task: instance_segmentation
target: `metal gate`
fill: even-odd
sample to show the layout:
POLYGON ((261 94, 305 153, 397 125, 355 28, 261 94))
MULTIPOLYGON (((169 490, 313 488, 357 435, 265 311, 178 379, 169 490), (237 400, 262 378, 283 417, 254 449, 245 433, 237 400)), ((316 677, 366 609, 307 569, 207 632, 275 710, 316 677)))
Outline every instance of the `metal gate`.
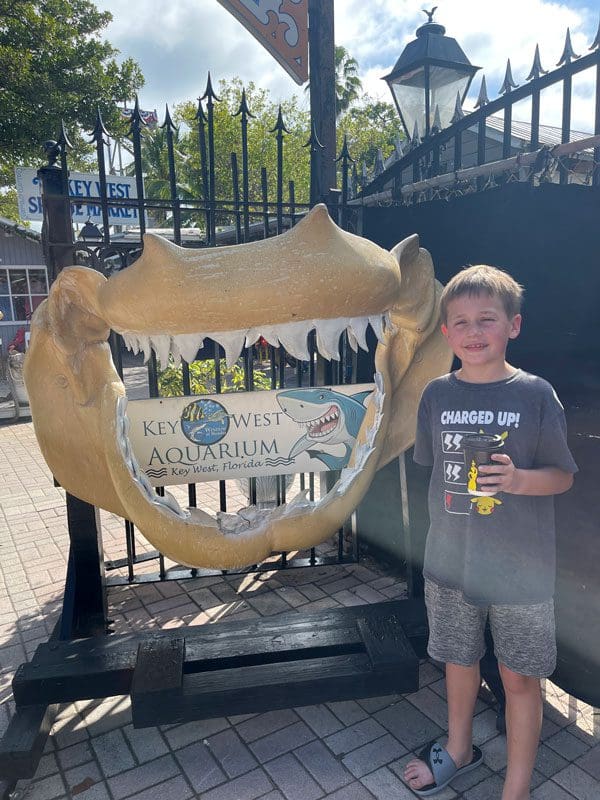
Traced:
MULTIPOLYGON (((248 145, 248 126, 251 113, 243 90, 238 111, 240 153, 230 153, 230 198, 217 197, 215 104, 217 100, 209 75, 206 91, 197 106, 195 137, 199 167, 197 198, 193 198, 180 187, 176 155, 177 130, 167 107, 164 123, 150 131, 137 102, 130 116, 127 135, 118 139, 109 135, 98 112, 93 138, 98 179, 98 197, 85 201, 69 186, 69 139, 63 127, 57 142, 47 143, 48 165, 40 170, 46 217, 42 238, 51 282, 63 267, 73 264, 91 267, 108 276, 131 265, 142 253, 142 239, 152 215, 163 220, 163 234, 182 247, 209 248, 242 243, 279 234, 295 225, 309 209, 308 202, 297 202, 294 180, 285 181, 285 139, 287 131, 281 109, 270 133, 275 138, 276 160, 274 179, 260 166, 260 197, 251 196, 248 145), (146 192, 145 183, 151 183, 151 175, 144 176, 144 138, 150 134, 161 149, 166 167, 162 182, 168 185, 168 196, 158 197, 146 192), (131 158, 126 171, 134 178, 137 197, 117 196, 108 187, 107 156, 112 167, 115 150, 124 146, 131 158), (74 239, 71 211, 75 205, 101 216, 101 226, 88 220, 74 239), (136 230, 114 232, 114 219, 137 217, 136 230), (275 198, 269 196, 269 183, 274 184, 275 198)), ((300 362, 288 355, 283 347, 245 347, 236 367, 236 388, 247 391, 356 382, 357 359, 344 333, 338 362, 327 362, 318 354, 314 332, 309 335, 309 360, 300 362)), ((208 571, 166 564, 163 554, 147 548, 136 535, 132 522, 125 521, 123 552, 104 560, 107 585, 198 577, 208 571)), ((356 530, 350 521, 327 546, 300 553, 279 553, 263 564, 251 566, 252 570, 271 570, 354 561, 359 557, 356 530)), ((351 192, 351 159, 345 141, 338 162, 342 190, 332 190, 323 199, 336 222, 348 230, 354 218, 347 203, 351 192)), ((209 391, 217 394, 231 389, 222 349, 217 343, 207 339, 195 359, 214 366, 209 391)), ((110 342, 115 365, 125 383, 131 367, 141 376, 141 359, 125 353, 123 338, 112 332, 110 342)), ((153 351, 145 362, 148 397, 163 397, 163 372, 153 351)), ((297 476, 297 488, 308 491, 310 499, 333 484, 334 472, 318 477, 311 473, 297 476)), ((181 362, 180 395, 199 393, 194 391, 194 363, 181 362)), ((186 502, 191 508, 204 503, 208 484, 190 484, 185 487, 186 502)), ((283 475, 273 476, 270 503, 285 504, 288 483, 283 475)), ((219 481, 217 509, 226 512, 233 502, 231 482, 219 481)), ((255 504, 263 488, 254 477, 242 489, 249 504, 255 504)), ((321 146, 313 133, 306 145, 307 172, 311 154, 321 146)), ((99 558, 104 557, 99 543, 99 558)))

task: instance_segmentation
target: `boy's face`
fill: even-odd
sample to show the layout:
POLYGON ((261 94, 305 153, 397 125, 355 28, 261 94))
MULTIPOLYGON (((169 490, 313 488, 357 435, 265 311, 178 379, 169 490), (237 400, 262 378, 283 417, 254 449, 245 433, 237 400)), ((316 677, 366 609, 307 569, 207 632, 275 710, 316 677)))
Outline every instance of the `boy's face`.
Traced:
POLYGON ((442 331, 453 351, 465 367, 486 370, 495 365, 504 364, 507 344, 509 339, 514 339, 519 335, 521 323, 521 315, 517 314, 510 320, 499 298, 485 293, 478 295, 463 295, 451 300, 447 307, 447 323, 442 325, 442 331))

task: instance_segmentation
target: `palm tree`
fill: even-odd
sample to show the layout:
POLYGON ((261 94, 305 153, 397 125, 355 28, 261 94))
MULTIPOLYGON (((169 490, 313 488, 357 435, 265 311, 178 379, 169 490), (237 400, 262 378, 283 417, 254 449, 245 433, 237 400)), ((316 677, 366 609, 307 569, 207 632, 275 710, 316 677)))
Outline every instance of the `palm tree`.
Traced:
MULTIPOLYGON (((359 66, 357 60, 351 57, 345 47, 336 44, 334 57, 335 61, 335 80, 336 102, 336 119, 339 118, 360 95, 362 88, 362 83, 358 75, 359 66)), ((308 92, 310 88, 310 83, 305 86, 305 91, 308 92)))
POLYGON ((348 52, 345 47, 339 45, 335 45, 336 101, 336 117, 339 117, 360 95, 362 88, 362 84, 358 75, 359 67, 358 63, 348 52))

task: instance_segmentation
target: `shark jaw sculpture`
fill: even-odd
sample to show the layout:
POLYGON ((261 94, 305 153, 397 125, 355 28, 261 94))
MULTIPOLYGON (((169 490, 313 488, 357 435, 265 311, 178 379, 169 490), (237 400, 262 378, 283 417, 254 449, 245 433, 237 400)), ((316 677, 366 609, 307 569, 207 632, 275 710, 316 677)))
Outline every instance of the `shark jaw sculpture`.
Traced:
POLYGON ((420 248, 417 235, 403 241, 390 252, 336 227, 324 206, 317 206, 296 227, 280 236, 255 243, 199 251, 181 248, 159 237, 145 235, 143 256, 132 266, 109 279, 90 269, 78 267, 63 269, 33 317, 31 339, 24 372, 36 434, 46 460, 59 483, 74 496, 131 520, 154 546, 175 562, 195 567, 234 568, 260 562, 275 551, 312 547, 330 537, 352 513, 368 488, 376 471, 413 443, 418 398, 427 381, 450 368, 450 353, 437 325, 439 292, 428 252, 420 248), (349 465, 328 494, 315 503, 301 495, 272 511, 251 508, 216 519, 200 509, 181 509, 172 496, 158 497, 137 464, 128 440, 125 389, 113 365, 107 340, 111 328, 122 334, 129 347, 148 356, 153 348, 163 365, 170 354, 192 361, 205 336, 222 343, 229 363, 235 361, 244 345, 252 345, 261 335, 272 345, 282 344, 296 358, 308 358, 307 334, 315 329, 318 349, 325 358, 338 358, 339 335, 346 329, 352 346, 366 348, 366 331, 369 323, 377 336, 375 389, 361 425, 349 465))

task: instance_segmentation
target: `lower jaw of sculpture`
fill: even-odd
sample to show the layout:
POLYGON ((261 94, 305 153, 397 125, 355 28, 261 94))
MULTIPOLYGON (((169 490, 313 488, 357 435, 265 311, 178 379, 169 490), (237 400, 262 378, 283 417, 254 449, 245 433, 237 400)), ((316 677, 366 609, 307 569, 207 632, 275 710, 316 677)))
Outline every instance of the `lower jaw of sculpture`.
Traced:
MULTIPOLYGON (((197 508, 182 509, 173 496, 167 492, 162 496, 158 496, 137 463, 128 439, 127 399, 122 387, 106 386, 102 403, 102 425, 107 459, 113 485, 127 515, 149 541, 166 556, 179 563, 194 567, 231 569, 261 562, 274 552, 310 548, 326 540, 348 519, 368 489, 375 471, 389 416, 390 397, 385 388, 387 373, 387 347, 379 345, 376 358, 375 388, 348 465, 328 493, 317 501, 309 500, 304 492, 294 497, 291 501, 272 510, 261 509, 251 506, 235 514, 218 513, 216 518, 197 508)), ((382 341, 386 338, 382 324, 376 332, 382 341)))

